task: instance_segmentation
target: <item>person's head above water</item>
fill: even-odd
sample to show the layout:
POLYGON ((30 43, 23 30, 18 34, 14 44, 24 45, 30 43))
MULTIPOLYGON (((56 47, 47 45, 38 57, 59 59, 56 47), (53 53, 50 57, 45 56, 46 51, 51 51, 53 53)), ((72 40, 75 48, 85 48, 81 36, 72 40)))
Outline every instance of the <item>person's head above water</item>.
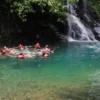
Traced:
POLYGON ((24 46, 21 44, 19 44, 19 46, 24 46))
POLYGON ((23 49, 25 47, 21 44, 19 44, 18 48, 23 49))
POLYGON ((50 46, 49 45, 45 45, 45 48, 50 48, 50 46))
POLYGON ((23 55, 23 53, 21 53, 18 55, 23 55))
POLYGON ((40 48, 40 44, 38 42, 33 46, 36 48, 40 48))
POLYGON ((4 50, 5 49, 8 47, 4 46, 4 50))

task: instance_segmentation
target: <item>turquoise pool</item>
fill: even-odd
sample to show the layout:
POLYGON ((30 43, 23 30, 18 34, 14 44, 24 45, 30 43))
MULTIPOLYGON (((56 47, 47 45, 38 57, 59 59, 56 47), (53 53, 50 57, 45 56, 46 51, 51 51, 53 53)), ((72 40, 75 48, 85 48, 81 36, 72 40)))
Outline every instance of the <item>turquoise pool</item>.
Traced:
POLYGON ((85 43, 77 42, 73 42, 71 43, 61 43, 53 45, 52 46, 52 47, 55 51, 55 53, 51 55, 47 58, 41 58, 39 57, 22 60, 19 60, 15 58, 11 58, 2 56, 0 58, 0 100, 100 100, 100 95, 99 91, 100 85, 99 86, 100 80, 100 43, 98 42, 89 42, 91 43, 83 42, 85 43))

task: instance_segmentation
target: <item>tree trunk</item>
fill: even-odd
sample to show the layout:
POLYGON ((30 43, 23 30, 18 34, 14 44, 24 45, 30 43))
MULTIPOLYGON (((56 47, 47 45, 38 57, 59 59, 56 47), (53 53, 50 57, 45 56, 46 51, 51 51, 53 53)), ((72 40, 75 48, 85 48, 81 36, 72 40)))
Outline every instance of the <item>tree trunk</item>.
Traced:
POLYGON ((87 4, 88 0, 79 0, 79 4, 78 2, 80 8, 82 12, 82 14, 88 13, 87 12, 87 4))

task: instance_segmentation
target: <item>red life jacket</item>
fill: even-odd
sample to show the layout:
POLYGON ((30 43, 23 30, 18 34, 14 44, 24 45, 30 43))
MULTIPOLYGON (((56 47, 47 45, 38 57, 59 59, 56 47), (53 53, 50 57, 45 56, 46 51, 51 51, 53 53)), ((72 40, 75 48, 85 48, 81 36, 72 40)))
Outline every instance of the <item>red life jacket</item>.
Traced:
POLYGON ((18 55, 18 58, 21 59, 25 59, 25 56, 23 55, 18 55))
POLYGON ((5 48, 5 51, 8 52, 11 50, 9 48, 5 48))
POLYGON ((47 55, 46 53, 42 56, 46 58, 47 56, 48 58, 48 53, 47 55))
POLYGON ((1 53, 0 51, 0 55, 3 55, 2 51, 1 53))

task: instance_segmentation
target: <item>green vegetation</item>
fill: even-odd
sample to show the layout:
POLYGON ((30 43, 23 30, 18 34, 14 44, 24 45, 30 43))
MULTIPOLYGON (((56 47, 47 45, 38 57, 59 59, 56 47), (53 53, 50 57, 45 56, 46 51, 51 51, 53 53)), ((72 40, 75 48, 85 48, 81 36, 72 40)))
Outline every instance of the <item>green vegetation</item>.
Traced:
POLYGON ((8 19, 9 26, 13 26, 14 27, 8 27, 9 32, 5 32, 7 20, 5 24, 6 17, 0 24, 4 25, 2 26, 4 27, 0 27, 0 33, 3 37, 8 39, 8 36, 10 39, 15 37, 15 38, 23 36, 30 37, 35 37, 38 33, 38 35, 40 34, 44 35, 49 36, 51 35, 52 37, 55 36, 55 32, 60 32, 58 33, 64 34, 64 27, 66 23, 66 14, 67 8, 66 10, 65 0, 32 0, 19 0, 15 1, 11 0, 7 0, 5 1, 0 3, 0 13, 5 13, 0 15, 0 17, 4 18, 5 16, 10 19, 8 19), (16 34, 10 33, 10 29, 13 28, 14 31, 12 32, 16 33, 16 34), (13 19, 15 24, 14 26, 12 21, 13 19), (17 35, 17 33, 18 29, 20 31, 17 35), (16 29, 15 27, 17 27, 17 31, 16 29), (5 8, 5 12, 4 10, 5 8))
POLYGON ((12 6, 11 4, 11 9, 12 7, 11 12, 14 13, 15 12, 19 17, 20 18, 24 21, 28 20, 27 19, 27 17, 29 13, 33 13, 35 17, 38 12, 38 14, 43 13, 41 14, 51 13, 49 15, 55 14, 59 16, 62 16, 62 19, 58 17, 57 20, 58 21, 62 21, 63 23, 63 17, 65 17, 66 5, 65 7, 64 2, 60 2, 57 0, 25 0, 18 2, 14 2, 12 6))
MULTIPOLYGON (((11 40, 13 38, 14 40, 18 38, 18 39, 22 37, 22 36, 34 38, 36 37, 36 35, 48 37, 50 36, 56 38, 58 33, 63 34, 65 34, 66 20, 66 15, 67 9, 66 4, 66 0, 3 0, 1 1, 0 2, 0 40, 5 39, 11 40)), ((99 1, 93 0, 91 0, 88 2, 90 6, 90 8, 91 6, 100 17, 100 1, 98 0, 99 1)), ((80 1, 81 0, 67 0, 71 3, 76 3, 80 1)))
POLYGON ((68 0, 69 3, 75 3, 79 1, 80 0, 68 0))
POLYGON ((89 5, 92 9, 93 8, 98 15, 99 17, 100 15, 100 0, 90 0, 89 5))

